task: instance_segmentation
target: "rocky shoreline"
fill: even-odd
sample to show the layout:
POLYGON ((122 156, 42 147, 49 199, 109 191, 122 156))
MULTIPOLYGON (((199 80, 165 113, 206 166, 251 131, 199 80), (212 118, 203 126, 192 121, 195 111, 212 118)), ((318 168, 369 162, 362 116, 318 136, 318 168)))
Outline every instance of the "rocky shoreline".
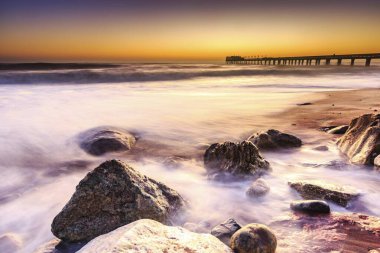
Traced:
MULTIPOLYGON (((286 237, 296 236, 298 232, 289 232, 294 228, 304 230, 324 241, 324 246, 314 245, 311 237, 303 243, 309 247, 314 247, 311 252, 368 252, 380 247, 380 218, 358 213, 331 213, 329 203, 334 203, 345 208, 362 196, 349 187, 327 182, 309 181, 301 181, 289 182, 289 188, 298 193, 302 200, 292 202, 284 217, 268 224, 252 223, 240 224, 233 217, 229 217, 205 234, 193 232, 183 227, 192 228, 186 222, 186 210, 191 204, 178 193, 164 184, 142 174, 138 170, 119 160, 110 160, 104 162, 90 172, 79 183, 73 196, 52 222, 52 233, 62 241, 56 240, 40 248, 37 253, 98 252, 204 252, 275 253, 278 245, 286 243, 286 237)), ((270 191, 270 187, 261 176, 272 172, 270 163, 261 152, 267 150, 274 152, 285 149, 298 149, 303 143, 299 137, 273 129, 254 134, 239 142, 214 143, 204 148, 203 161, 207 179, 225 183, 243 180, 252 181, 246 192, 247 197, 253 199, 262 197, 270 191)), ((351 122, 331 119, 329 115, 325 120, 319 119, 304 118, 309 108, 313 111, 314 103, 305 103, 294 109, 299 113, 291 118, 295 123, 308 122, 305 126, 317 129, 323 126, 334 139, 338 135, 337 146, 346 157, 348 162, 364 165, 373 170, 379 165, 380 153, 380 114, 372 113, 353 118, 351 122), (348 125, 337 127, 337 123, 348 125)), ((116 152, 133 152, 134 147, 140 140, 135 134, 122 129, 105 127, 92 129, 78 136, 79 146, 87 152, 95 156, 116 152)), ((328 103, 328 98, 315 103, 328 103)), ((175 165, 175 159, 169 163, 175 165)), ((288 111, 282 115, 289 115, 288 111)))

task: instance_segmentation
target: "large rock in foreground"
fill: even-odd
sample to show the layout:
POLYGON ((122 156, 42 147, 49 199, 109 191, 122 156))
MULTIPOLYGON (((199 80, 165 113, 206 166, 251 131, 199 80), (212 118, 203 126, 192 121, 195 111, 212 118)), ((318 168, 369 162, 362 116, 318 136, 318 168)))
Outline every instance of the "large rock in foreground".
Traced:
POLYGON ((146 219, 142 219, 117 229, 107 234, 98 237, 94 239, 81 249, 78 253, 93 253, 116 252, 138 253, 142 252, 157 253, 163 252, 168 253, 232 253, 231 249, 225 245, 215 237, 209 234, 200 234, 191 232, 183 228, 166 226, 156 221, 146 219))
POLYGON ((128 132, 123 129, 112 127, 98 127, 79 134, 78 138, 80 147, 88 153, 92 155, 99 156, 104 154, 108 152, 119 152, 126 151, 130 150, 135 143, 136 139, 132 134, 128 132))
POLYGON ((306 181, 289 182, 290 187, 296 190, 305 199, 321 199, 331 201, 335 203, 344 207, 348 205, 349 201, 353 200, 359 197, 359 193, 349 187, 345 187, 332 184, 315 180, 304 180, 306 181))
POLYGON ((277 241, 276 237, 272 231, 265 225, 252 223, 245 226, 238 230, 231 238, 230 245, 233 251, 239 253, 275 253, 277 245, 277 241))
POLYGON ((52 225, 52 231, 55 236, 65 241, 75 242, 78 241, 88 241, 99 235, 107 233, 119 227, 140 219, 147 218, 159 221, 165 223, 170 223, 171 219, 184 204, 183 200, 177 192, 169 188, 163 184, 145 176, 123 162, 116 160, 111 160, 103 163, 88 174, 85 178, 81 180, 69 202, 65 206, 61 212, 54 219, 52 225))
POLYGON ((375 157, 380 154, 380 114, 366 114, 352 120, 348 129, 346 133, 338 140, 337 144, 339 148, 343 153, 347 155, 352 163, 358 164, 373 165, 375 157))
POLYGON ((302 141, 298 137, 278 131, 278 130, 271 129, 265 132, 259 133, 258 133, 250 137, 249 140, 253 142, 260 150, 272 150, 284 148, 296 148, 301 146, 302 145, 302 141))
POLYGON ((269 170, 270 168, 269 162, 268 162, 262 157, 257 148, 252 142, 248 141, 244 141, 240 143, 226 142, 222 144, 216 143, 211 145, 206 151, 204 155, 204 163, 206 168, 210 174, 227 173, 236 176, 251 176, 256 175, 269 170))

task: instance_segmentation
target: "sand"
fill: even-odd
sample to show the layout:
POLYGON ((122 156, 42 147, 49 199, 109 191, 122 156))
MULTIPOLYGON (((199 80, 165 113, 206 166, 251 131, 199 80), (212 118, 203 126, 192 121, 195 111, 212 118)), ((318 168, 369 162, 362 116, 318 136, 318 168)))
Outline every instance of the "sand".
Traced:
POLYGON ((372 113, 380 113, 380 89, 364 89, 360 90, 350 90, 316 93, 306 97, 304 103, 310 102, 310 105, 298 105, 277 115, 280 120, 291 123, 303 128, 312 128, 314 129, 326 126, 340 125, 349 124, 352 119, 363 114, 372 113))

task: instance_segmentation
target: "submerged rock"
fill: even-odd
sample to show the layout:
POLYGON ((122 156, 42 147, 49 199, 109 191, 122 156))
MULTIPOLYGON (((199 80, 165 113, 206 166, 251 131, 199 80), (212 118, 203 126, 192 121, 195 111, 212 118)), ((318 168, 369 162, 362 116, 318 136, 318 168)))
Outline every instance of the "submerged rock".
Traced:
POLYGON ((115 252, 124 252, 133 253, 148 252, 157 253, 161 252, 170 253, 175 253, 179 252, 186 253, 232 253, 231 249, 225 245, 215 237, 209 234, 200 234, 191 232, 183 228, 167 226, 155 221, 146 219, 142 219, 119 228, 107 234, 99 236, 91 241, 77 253, 92 253, 115 252))
POLYGON ((69 202, 65 206, 61 212, 54 219, 52 225, 52 231, 55 236, 65 241, 73 242, 80 241, 88 241, 95 237, 109 232, 119 227, 139 219, 147 218, 159 221, 165 223, 170 223, 171 217, 176 214, 184 204, 182 197, 175 191, 163 184, 143 175, 122 161, 115 160, 111 160, 103 163, 88 174, 81 180, 69 202))
POLYGON ((316 216, 293 214, 287 217, 283 216, 278 220, 269 225, 276 231, 276 237, 281 238, 281 242, 288 242, 292 241, 297 243, 292 245, 292 252, 334 252, 367 253, 369 249, 375 249, 380 247, 380 218, 356 213, 336 213, 334 212, 329 215, 316 216))
POLYGON ((270 166, 269 162, 264 159, 259 152, 257 148, 252 142, 248 141, 244 141, 240 143, 226 142, 222 144, 216 143, 211 145, 206 151, 204 155, 204 163, 206 168, 210 174, 214 174, 225 173, 236 176, 251 176, 259 174, 266 171, 270 170, 270 166))
POLYGON ((327 133, 334 134, 344 134, 347 130, 349 126, 347 125, 340 125, 342 126, 338 126, 327 131, 327 133))
POLYGON ((331 201, 341 206, 346 207, 350 201, 358 198, 359 194, 353 189, 328 183, 315 180, 308 180, 310 181, 305 181, 289 182, 289 186, 296 190, 305 199, 321 199, 331 201))
POLYGON ((108 152, 119 152, 126 151, 130 150, 135 143, 137 139, 132 134, 128 132, 123 129, 112 127, 98 127, 87 131, 82 133, 78 136, 79 142, 80 147, 88 153, 95 156, 99 156, 104 154, 108 152))
POLYGON ((246 192, 246 195, 253 198, 256 197, 262 196, 269 192, 270 188, 266 181, 260 178, 253 182, 246 192))
POLYGON ((277 241, 276 237, 272 231, 265 225, 252 223, 245 226, 238 230, 232 237, 230 243, 231 248, 234 252, 243 253, 275 253, 277 245, 277 241))
POLYGON ((329 149, 327 146, 323 145, 319 146, 318 146, 312 149, 319 151, 328 151, 329 149))
POLYGON ((337 144, 340 150, 350 158, 350 162, 357 164, 373 165, 375 157, 380 154, 380 114, 365 114, 351 121, 349 128, 345 134, 338 140, 337 144))
POLYGON ((227 245, 231 244, 230 243, 230 239, 234 233, 240 229, 241 227, 232 217, 224 222, 216 226, 211 230, 211 234, 216 237, 220 240, 227 245))
POLYGON ((283 148, 296 148, 301 146, 302 145, 302 141, 297 137, 296 136, 280 132, 280 131, 272 129, 268 130, 268 131, 256 134, 250 137, 249 140, 253 142, 260 150, 273 150, 283 148))
POLYGON ((308 213, 312 214, 323 213, 323 214, 330 213, 330 208, 328 204, 324 201, 318 200, 303 200, 299 201, 293 201, 290 205, 291 209, 295 211, 308 213))
POLYGON ((21 237, 16 234, 12 233, 7 233, 0 235, 0 252, 4 252, 4 253, 8 252, 11 253, 15 253, 20 252, 23 245, 23 243, 21 237))

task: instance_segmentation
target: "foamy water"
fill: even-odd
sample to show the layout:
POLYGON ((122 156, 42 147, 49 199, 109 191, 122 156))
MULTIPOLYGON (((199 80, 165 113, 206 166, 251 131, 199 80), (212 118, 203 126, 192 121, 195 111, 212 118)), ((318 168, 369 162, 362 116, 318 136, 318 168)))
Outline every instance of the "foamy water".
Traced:
MULTIPOLYGON (((179 192, 190 202, 189 213, 178 224, 191 223, 198 224, 199 231, 207 231, 214 225, 232 217, 243 223, 254 222, 268 223, 289 211, 289 202, 301 198, 286 185, 289 180, 304 179, 318 179, 353 187, 362 193, 361 201, 366 213, 380 216, 380 205, 378 198, 380 175, 370 170, 351 166, 327 166, 332 161, 344 161, 329 136, 318 131, 305 130, 291 126, 291 122, 278 122, 272 115, 301 102, 310 102, 308 94, 321 91, 373 87, 380 88, 380 72, 378 67, 368 68, 330 67, 308 68, 210 65, 142 64, 129 64, 106 69, 1 71, 0 78, 0 176, 3 180, 0 186, 0 234, 9 233, 17 237, 21 243, 21 252, 32 252, 40 245, 53 238, 50 229, 51 221, 69 199, 78 183, 88 171, 107 159, 116 157, 126 160, 143 173, 165 183, 179 192), (77 134, 90 128, 105 125, 118 126, 138 132, 144 140, 167 147, 165 155, 198 154, 207 144, 229 140, 239 141, 256 131, 271 128, 288 131, 301 137, 305 144, 301 149, 292 152, 262 153, 273 167, 273 172, 265 177, 271 188, 269 194, 255 200, 248 200, 244 193, 250 182, 224 184, 208 181, 201 161, 194 158, 183 162, 178 169, 168 168, 163 164, 163 155, 143 154, 143 158, 123 157, 110 154, 104 157, 92 157, 81 150, 74 141, 77 134), (91 164, 87 169, 62 166, 65 162, 88 160, 91 164), (324 152, 312 150, 318 145, 327 145, 330 151, 324 152)), ((279 252, 290 252, 298 247, 296 242, 288 242, 292 249, 280 243, 279 252)), ((343 212, 351 211, 332 204, 332 210, 343 212)))

